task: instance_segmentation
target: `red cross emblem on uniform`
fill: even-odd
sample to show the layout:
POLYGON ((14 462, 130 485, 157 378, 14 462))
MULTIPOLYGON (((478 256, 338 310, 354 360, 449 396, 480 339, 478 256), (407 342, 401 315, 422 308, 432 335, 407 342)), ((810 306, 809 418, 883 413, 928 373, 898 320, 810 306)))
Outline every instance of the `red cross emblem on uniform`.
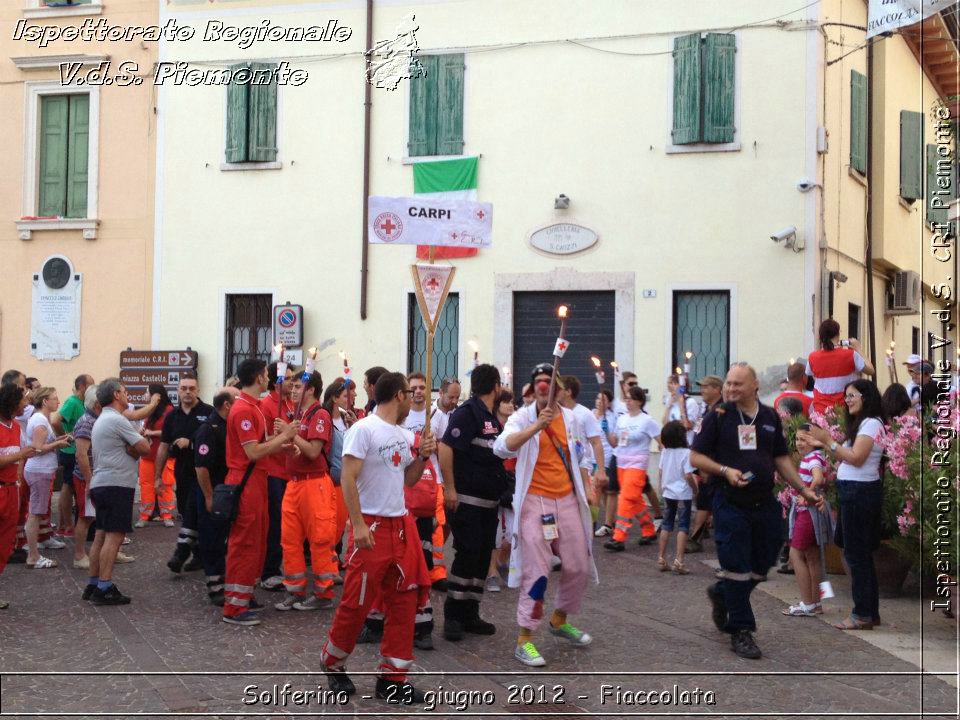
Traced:
POLYGON ((476 216, 479 220, 483 220, 485 216, 485 214, 482 209, 476 212, 476 216))
POLYGON ((391 458, 392 463, 396 467, 398 467, 402 459, 402 458, 398 451, 396 451, 391 458))

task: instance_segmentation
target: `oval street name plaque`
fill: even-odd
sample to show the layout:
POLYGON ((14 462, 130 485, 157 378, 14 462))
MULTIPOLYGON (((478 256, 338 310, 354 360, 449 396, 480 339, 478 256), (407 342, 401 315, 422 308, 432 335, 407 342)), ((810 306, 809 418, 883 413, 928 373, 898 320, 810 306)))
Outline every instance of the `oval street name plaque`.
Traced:
POLYGON ((534 248, 547 253, 557 255, 567 255, 583 251, 598 243, 598 234, 591 229, 574 223, 557 223, 536 230, 530 235, 529 242, 534 248))

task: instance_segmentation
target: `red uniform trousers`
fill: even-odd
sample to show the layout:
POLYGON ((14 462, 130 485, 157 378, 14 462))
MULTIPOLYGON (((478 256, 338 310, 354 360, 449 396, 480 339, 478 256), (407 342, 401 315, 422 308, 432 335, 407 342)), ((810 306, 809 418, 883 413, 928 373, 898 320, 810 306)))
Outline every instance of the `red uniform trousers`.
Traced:
POLYGON ((371 550, 354 547, 352 530, 343 593, 321 655, 322 660, 327 668, 342 667, 353 650, 360 630, 379 591, 385 610, 385 624, 381 649, 380 676, 385 679, 403 681, 413 661, 414 624, 419 595, 429 593, 429 578, 423 556, 421 543, 413 517, 409 513, 400 517, 363 516, 375 543, 371 550))
POLYGON ((443 550, 446 539, 444 532, 444 527, 446 523, 443 486, 438 484, 437 493, 437 506, 435 515, 437 524, 432 537, 432 543, 433 565, 429 572, 431 581, 433 582, 447 578, 447 573, 444 561, 444 554, 443 550))
POLYGON ((281 514, 281 543, 283 555, 284 585, 289 593, 304 597, 307 589, 306 565, 303 545, 305 540, 310 543, 311 561, 314 578, 314 594, 320 598, 333 598, 333 579, 339 574, 336 557, 331 548, 336 544, 336 509, 334 504, 332 479, 326 474, 302 477, 293 476, 287 484, 283 499, 281 514))
POLYGON ((28 515, 30 490, 21 474, 18 483, 18 509, 16 519, 15 549, 26 549, 25 523, 28 515))
POLYGON ((653 523, 652 515, 644 497, 644 489, 647 484, 647 470, 636 468, 618 468, 617 473, 618 480, 621 487, 616 514, 616 526, 613 533, 613 541, 624 542, 627 538, 634 517, 636 516, 640 524, 643 538, 652 538, 656 536, 656 529, 653 523))
POLYGON ((17 534, 17 523, 20 503, 18 489, 15 483, 0 483, 0 574, 6 566, 9 557, 15 546, 17 534))
MULTIPOLYGON (((238 616, 246 611, 253 596, 255 583, 261 574, 267 549, 267 534, 269 526, 267 475, 265 471, 254 469, 240 497, 236 519, 231 527, 228 541, 225 571, 223 616, 238 616)), ((244 472, 230 469, 225 482, 239 485, 244 472)))

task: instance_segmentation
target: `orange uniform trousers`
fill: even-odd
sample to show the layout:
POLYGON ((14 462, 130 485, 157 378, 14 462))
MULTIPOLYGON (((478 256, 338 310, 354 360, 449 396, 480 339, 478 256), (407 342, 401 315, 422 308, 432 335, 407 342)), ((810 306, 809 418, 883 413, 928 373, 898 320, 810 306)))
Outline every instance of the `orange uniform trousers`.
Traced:
POLYGON ((4 569, 16 543, 17 525, 19 510, 19 492, 16 483, 0 483, 0 573, 4 569))
POLYGON ((613 541, 624 542, 632 525, 633 518, 637 517, 641 527, 642 536, 647 539, 655 536, 656 532, 651 513, 644 496, 644 489, 647 484, 647 471, 639 468, 617 468, 617 476, 621 488, 617 507, 615 528, 613 534, 613 541))
POLYGON ((287 483, 281 510, 281 545, 283 553, 284 584, 288 592, 296 596, 305 597, 307 589, 306 564, 303 546, 305 541, 309 542, 311 553, 311 562, 314 579, 314 594, 320 598, 333 598, 333 580, 338 574, 339 568, 332 549, 337 541, 337 509, 332 480, 328 474, 294 477, 287 483))
POLYGON ((435 516, 437 523, 431 540, 433 548, 433 566, 429 571, 430 579, 432 583, 447 577, 447 572, 444 563, 444 554, 443 550, 446 539, 444 532, 444 527, 446 523, 443 486, 438 484, 437 493, 437 503, 435 516))
POLYGON ((174 459, 168 459, 162 473, 161 488, 159 494, 155 490, 154 482, 155 474, 155 461, 148 458, 141 458, 139 465, 139 475, 140 493, 139 516, 141 520, 146 521, 150 519, 155 502, 158 504, 160 516, 163 520, 172 519, 173 511, 176 506, 174 487, 175 483, 174 470, 174 459))

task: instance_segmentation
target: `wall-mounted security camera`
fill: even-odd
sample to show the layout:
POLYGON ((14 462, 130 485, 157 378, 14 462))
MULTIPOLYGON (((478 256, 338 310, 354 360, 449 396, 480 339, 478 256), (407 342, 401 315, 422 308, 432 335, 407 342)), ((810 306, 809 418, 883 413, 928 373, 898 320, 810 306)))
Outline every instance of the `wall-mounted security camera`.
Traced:
POLYGON ((785 247, 791 248, 798 253, 804 249, 804 242, 796 236, 796 227, 790 226, 779 231, 769 237, 776 243, 784 242, 785 247))
POLYGON ((555 209, 568 209, 570 204, 570 198, 561 192, 555 199, 555 209))
POLYGON ((771 240, 776 243, 783 242, 789 242, 790 239, 796 236, 796 227, 790 226, 775 233, 770 236, 771 240))
POLYGON ((823 188, 820 184, 814 181, 807 179, 803 179, 798 182, 796 187, 800 192, 805 193, 815 188, 823 188))

